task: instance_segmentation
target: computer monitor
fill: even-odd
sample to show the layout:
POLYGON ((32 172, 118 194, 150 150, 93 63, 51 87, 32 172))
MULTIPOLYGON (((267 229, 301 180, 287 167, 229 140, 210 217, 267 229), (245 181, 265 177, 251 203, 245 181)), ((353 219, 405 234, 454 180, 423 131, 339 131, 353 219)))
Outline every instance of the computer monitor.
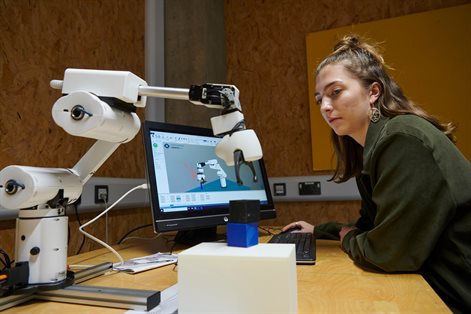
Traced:
POLYGON ((193 244, 198 242, 214 240, 216 235, 216 226, 227 224, 229 215, 229 201, 234 200, 260 200, 260 219, 276 218, 276 212, 271 195, 267 176, 263 160, 254 161, 254 166, 258 179, 254 183, 252 171, 244 164, 240 168, 240 178, 244 184, 238 185, 236 178, 234 167, 227 166, 223 160, 217 157, 214 150, 220 138, 214 136, 211 129, 185 126, 149 121, 145 121, 143 134, 147 167, 147 178, 155 232, 174 231, 179 231, 176 240, 193 244))

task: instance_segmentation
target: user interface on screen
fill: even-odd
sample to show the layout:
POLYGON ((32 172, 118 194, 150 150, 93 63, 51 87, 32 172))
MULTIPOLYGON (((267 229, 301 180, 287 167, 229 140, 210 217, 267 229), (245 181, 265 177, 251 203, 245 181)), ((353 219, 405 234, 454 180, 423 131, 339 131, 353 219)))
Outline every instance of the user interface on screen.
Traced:
POLYGON ((153 173, 157 190, 158 205, 162 213, 197 211, 222 208, 227 208, 229 200, 258 199, 263 204, 267 204, 268 200, 264 177, 259 161, 254 163, 258 179, 257 183, 253 181, 252 173, 248 167, 241 166, 240 177, 243 181, 243 185, 238 185, 233 167, 227 166, 224 161, 216 156, 214 150, 220 139, 213 136, 197 135, 149 129, 149 133, 152 155, 153 173))

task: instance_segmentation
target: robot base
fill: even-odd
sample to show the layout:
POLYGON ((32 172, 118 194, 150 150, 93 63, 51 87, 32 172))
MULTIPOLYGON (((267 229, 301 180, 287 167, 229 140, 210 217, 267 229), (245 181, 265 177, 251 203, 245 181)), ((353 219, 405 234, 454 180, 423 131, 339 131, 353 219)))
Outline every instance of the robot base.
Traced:
POLYGON ((143 311, 149 311, 160 304, 160 291, 156 291, 129 289, 112 288, 95 286, 85 286, 79 285, 79 283, 102 274, 112 269, 112 263, 104 263, 75 273, 75 283, 60 289, 53 290, 52 285, 36 286, 32 285, 18 291, 20 294, 15 294, 5 297, 0 297, 0 311, 4 310, 34 299, 53 301, 78 304, 119 308, 143 311))

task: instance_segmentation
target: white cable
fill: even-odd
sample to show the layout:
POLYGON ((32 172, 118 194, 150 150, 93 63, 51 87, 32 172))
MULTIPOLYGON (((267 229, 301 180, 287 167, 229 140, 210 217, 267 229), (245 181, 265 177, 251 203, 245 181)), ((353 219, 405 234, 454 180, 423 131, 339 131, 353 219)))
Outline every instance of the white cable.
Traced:
MULTIPOLYGON (((109 243, 109 235, 108 226, 109 222, 108 217, 108 211, 105 215, 105 243, 109 243)), ((108 205, 106 199, 101 198, 104 202, 104 206, 105 205, 104 209, 105 211, 108 207, 108 205)))
POLYGON ((91 239, 100 244, 109 250, 120 260, 120 264, 124 263, 124 260, 119 253, 106 243, 95 237, 84 231, 85 230, 82 229, 91 224, 97 220, 105 214, 110 210, 123 199, 132 192, 139 189, 147 189, 147 184, 142 184, 131 189, 121 196, 121 197, 105 210, 93 219, 79 227, 79 231, 87 237, 91 239))

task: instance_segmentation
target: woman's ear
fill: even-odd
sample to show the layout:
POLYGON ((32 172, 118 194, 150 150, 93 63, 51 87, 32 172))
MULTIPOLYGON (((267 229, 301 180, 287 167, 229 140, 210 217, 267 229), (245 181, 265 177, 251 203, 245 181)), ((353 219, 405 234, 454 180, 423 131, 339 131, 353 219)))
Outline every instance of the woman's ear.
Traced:
POLYGON ((377 82, 375 82, 370 85, 369 96, 370 100, 370 104, 374 104, 380 96, 382 91, 381 92, 381 87, 379 83, 377 82))

